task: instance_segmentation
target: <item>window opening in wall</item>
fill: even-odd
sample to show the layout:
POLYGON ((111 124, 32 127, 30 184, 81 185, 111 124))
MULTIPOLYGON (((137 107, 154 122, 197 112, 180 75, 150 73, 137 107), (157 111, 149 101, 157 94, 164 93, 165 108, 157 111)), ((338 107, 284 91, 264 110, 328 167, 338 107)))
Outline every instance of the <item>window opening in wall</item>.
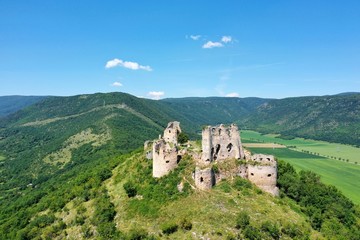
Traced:
POLYGON ((216 147, 215 153, 213 157, 214 160, 216 160, 219 152, 220 150, 220 144, 217 144, 216 147))
POLYGON ((167 160, 166 163, 169 163, 169 160, 167 160))
POLYGON ((251 173, 251 176, 254 176, 254 173, 251 173))
POLYGON ((272 174, 269 174, 266 176, 271 177, 272 174))
POLYGON ((221 129, 219 129, 219 135, 221 135, 221 129))
POLYGON ((203 182, 204 181, 203 177, 200 177, 200 182, 203 182))
POLYGON ((182 155, 177 155, 177 163, 179 163, 182 157, 180 156, 182 155))
POLYGON ((230 152, 231 151, 233 146, 232 143, 229 143, 227 146, 227 151, 230 152))
POLYGON ((268 161, 270 161, 270 158, 267 158, 268 161))

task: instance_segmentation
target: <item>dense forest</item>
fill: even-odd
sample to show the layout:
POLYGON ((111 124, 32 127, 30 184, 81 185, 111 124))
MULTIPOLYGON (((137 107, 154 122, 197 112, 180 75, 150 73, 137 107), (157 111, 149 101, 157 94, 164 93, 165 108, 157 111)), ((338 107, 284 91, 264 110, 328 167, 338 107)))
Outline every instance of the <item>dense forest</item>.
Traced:
MULTIPOLYGON (((176 119, 182 122, 184 127, 188 129, 190 134, 194 137, 197 129, 205 124, 213 124, 237 122, 241 129, 250 129, 265 133, 278 133, 287 138, 299 137, 360 146, 360 140, 360 93, 345 93, 336 95, 312 97, 302 97, 279 99, 247 98, 224 98, 218 97, 196 98, 172 98, 155 101, 144 99, 137 99, 133 97, 132 103, 141 104, 141 110, 151 109, 156 112, 160 111, 170 119, 176 119)), ((8 97, 0 97, 0 116, 6 116, 45 98, 43 97, 26 97, 10 96, 8 97)), ((104 100, 97 99, 98 102, 88 105, 87 101, 93 101, 92 97, 84 98, 76 103, 78 107, 72 106, 65 107, 59 113, 63 114, 81 112, 85 110, 86 104, 90 108, 100 105, 102 100, 106 104, 112 104, 111 95, 120 101, 119 96, 131 96, 121 93, 111 93, 107 94, 94 94, 104 100)), ((50 108, 55 107, 52 114, 58 114, 60 109, 56 103, 62 101, 66 104, 73 104, 73 98, 52 97, 42 107, 50 108)), ((24 113, 34 117, 38 117, 39 111, 30 109, 24 113)), ((45 117, 50 117, 52 113, 44 110, 45 117)), ((0 127, 4 125, 4 120, 0 119, 0 127)), ((24 118, 24 114, 18 117, 24 118)))
POLYGON ((10 114, 22 109, 46 98, 47 97, 37 96, 0 96, 0 117, 3 117, 10 114))
POLYGON ((360 146, 360 94, 346 94, 333 96, 313 97, 289 98, 278 100, 273 100, 259 106, 255 112, 244 119, 239 120, 243 127, 253 129, 265 133, 279 133, 286 137, 301 137, 311 139, 321 140, 360 146))

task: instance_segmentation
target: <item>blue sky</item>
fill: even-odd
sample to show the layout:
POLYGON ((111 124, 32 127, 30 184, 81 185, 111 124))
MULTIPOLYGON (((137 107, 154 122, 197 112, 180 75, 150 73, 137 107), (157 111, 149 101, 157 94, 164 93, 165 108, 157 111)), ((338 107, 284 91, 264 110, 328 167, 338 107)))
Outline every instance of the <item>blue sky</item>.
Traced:
POLYGON ((290 0, 238 0, 208 1, 180 0, 106 1, 34 0, 28 1, 0 0, 0 95, 58 95, 65 96, 88 93, 120 91, 143 97, 155 98, 199 96, 233 96, 246 97, 250 96, 280 98, 295 96, 335 94, 350 91, 360 91, 360 1, 290 0))

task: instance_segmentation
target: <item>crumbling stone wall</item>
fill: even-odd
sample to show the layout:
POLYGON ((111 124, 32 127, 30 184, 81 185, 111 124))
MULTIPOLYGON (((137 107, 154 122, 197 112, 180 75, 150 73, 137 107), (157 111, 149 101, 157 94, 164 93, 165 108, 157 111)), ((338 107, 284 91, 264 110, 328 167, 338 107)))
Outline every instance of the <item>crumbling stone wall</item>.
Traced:
POLYGON ((180 124, 179 122, 170 122, 167 127, 164 131, 164 136, 159 139, 153 143, 152 155, 153 161, 153 177, 158 178, 168 174, 172 170, 177 166, 181 158, 178 151, 177 143, 177 139, 178 135, 181 131, 180 124))
POLYGON ((181 133, 180 122, 175 121, 173 122, 169 122, 167 127, 164 131, 163 139, 167 142, 174 143, 172 144, 177 144, 177 142, 178 134, 181 133))
POLYGON ((277 196, 279 195, 279 190, 276 186, 277 180, 277 162, 274 157, 275 156, 270 155, 256 154, 252 156, 251 162, 248 165, 248 179, 253 183, 266 192, 270 193, 277 196))
POLYGON ((245 157, 244 152, 242 147, 239 133, 238 128, 235 124, 230 125, 230 127, 226 127, 222 124, 216 127, 210 126, 205 127, 202 132, 202 157, 201 159, 203 164, 208 164, 214 161, 219 161, 231 158, 239 159, 243 159, 245 157))
MULTIPOLYGON (((237 176, 247 179, 256 185, 264 191, 276 196, 279 196, 279 190, 276 186, 277 180, 277 161, 273 156, 260 154, 251 155, 249 151, 244 150, 241 143, 239 131, 237 126, 233 124, 228 127, 221 125, 215 127, 209 126, 203 129, 202 134, 202 154, 197 157, 197 154, 191 153, 196 159, 197 166, 193 174, 194 181, 197 188, 203 190, 211 189, 215 184, 223 179, 230 178, 237 176), (226 167, 222 170, 218 168, 216 175, 213 170, 214 164, 225 164, 226 167), (238 159, 244 159, 240 163, 238 159)), ((159 139, 154 141, 152 147, 152 152, 147 152, 146 157, 153 158, 153 177, 158 178, 168 174, 172 170, 177 167, 182 155, 185 155, 186 150, 179 151, 178 147, 177 138, 181 130, 179 122, 170 122, 164 132, 163 137, 159 136, 159 139)), ((144 146, 145 151, 149 148, 150 142, 146 142, 144 146)))
POLYGON ((196 187, 199 189, 204 190, 208 190, 212 188, 215 184, 215 175, 213 169, 211 168, 200 169, 199 167, 196 167, 194 174, 194 178, 196 187))

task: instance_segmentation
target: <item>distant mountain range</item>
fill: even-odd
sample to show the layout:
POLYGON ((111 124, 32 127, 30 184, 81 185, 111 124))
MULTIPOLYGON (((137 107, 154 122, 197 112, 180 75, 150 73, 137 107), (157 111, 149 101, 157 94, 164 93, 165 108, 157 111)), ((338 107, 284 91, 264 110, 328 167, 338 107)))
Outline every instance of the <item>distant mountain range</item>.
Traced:
MULTIPOLYGON (((360 146, 360 115, 359 104, 360 93, 354 92, 347 92, 334 95, 301 97, 278 99, 248 98, 234 98, 212 97, 201 98, 197 97, 181 98, 170 98, 157 101, 137 98, 127 94, 117 93, 86 95, 74 110, 80 112, 100 104, 110 104, 105 100, 110 96, 128 96, 132 103, 141 102, 142 108, 138 111, 153 111, 157 113, 155 121, 159 122, 160 126, 164 126, 167 120, 182 120, 184 126, 194 138, 200 126, 207 124, 215 124, 237 122, 242 129, 251 129, 265 133, 279 133, 286 137, 301 137, 360 146), (104 100, 98 99, 96 103, 92 103, 101 95, 104 100), (84 100, 88 99, 90 106, 86 107, 87 101, 84 100)), ((39 97, 8 96, 0 98, 0 115, 3 119, 0 123, 7 124, 15 119, 34 118, 46 118, 50 112, 55 116, 61 112, 66 115, 67 106, 63 106, 60 102, 71 102, 74 97, 39 97), (43 115, 39 116, 36 107, 25 111, 22 115, 18 113, 4 120, 5 117, 26 107, 46 99, 50 99, 39 106, 43 115), (59 101, 60 107, 55 104, 59 101)))
POLYGON ((0 117, 3 117, 10 114, 22 109, 35 103, 42 100, 43 99, 47 97, 41 96, 0 96, 0 117))

